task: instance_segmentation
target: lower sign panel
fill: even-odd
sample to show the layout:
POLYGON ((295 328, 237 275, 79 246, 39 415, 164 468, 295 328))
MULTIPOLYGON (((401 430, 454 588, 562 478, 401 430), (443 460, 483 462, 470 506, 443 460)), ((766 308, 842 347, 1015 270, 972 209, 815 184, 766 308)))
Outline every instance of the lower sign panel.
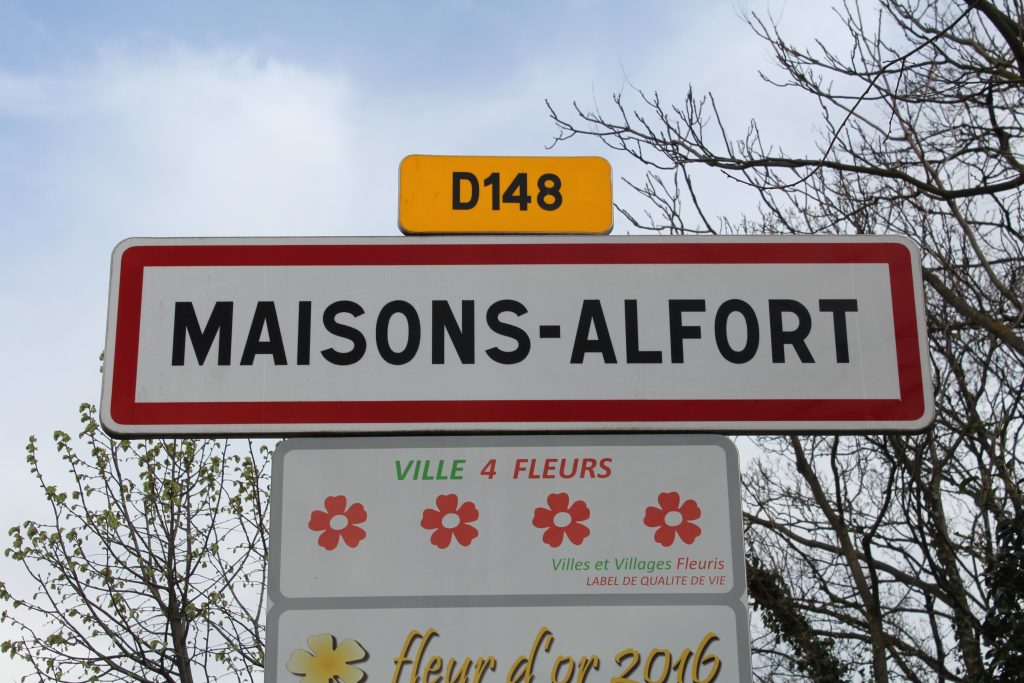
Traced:
POLYGON ((736 607, 717 605, 658 606, 492 607, 392 609, 322 609, 271 611, 267 668, 267 681, 341 681, 347 683, 615 683, 729 683, 751 680, 747 616, 736 607))
POLYGON ((738 467, 736 450, 725 437, 668 435, 553 435, 549 436, 496 436, 298 439, 285 442, 275 454, 272 506, 271 598, 275 601, 334 597, 375 598, 458 596, 528 596, 717 595, 738 598, 744 586, 738 467))

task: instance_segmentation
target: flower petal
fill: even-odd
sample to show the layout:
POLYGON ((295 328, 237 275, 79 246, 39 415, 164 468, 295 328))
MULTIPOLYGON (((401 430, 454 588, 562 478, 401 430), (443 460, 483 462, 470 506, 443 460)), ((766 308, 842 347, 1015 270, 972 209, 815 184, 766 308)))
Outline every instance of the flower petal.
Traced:
POLYGON ((367 655, 365 649, 356 641, 348 637, 339 644, 337 651, 344 659, 348 663, 358 662, 364 659, 367 655))
POLYGON ((346 515, 350 524, 359 524, 365 522, 367 518, 367 514, 364 507, 361 503, 354 503, 347 510, 346 515))
POLYGON ((544 532, 542 538, 543 542, 553 548, 559 547, 562 543, 564 539, 564 528, 552 526, 544 532))
POLYGON ((574 522, 564 529, 565 532, 571 542, 575 545, 580 545, 591 533, 589 528, 585 525, 574 522))
POLYGON ((322 510, 314 510, 310 515, 310 519, 308 523, 308 529, 316 531, 324 531, 330 528, 330 519, 334 516, 322 510))
POLYGON ((535 508, 532 524, 537 528, 547 528, 552 526, 554 514, 551 510, 541 507, 535 508))
POLYGON ((458 510, 458 515, 461 523, 467 523, 476 521, 479 517, 479 511, 473 502, 466 501, 458 510))
POLYGON ((553 513, 564 512, 568 510, 569 504, 569 497, 568 493, 561 492, 563 493, 552 493, 547 498, 548 505, 553 513))
POLYGON ((698 526, 688 521, 685 521, 677 527, 675 528, 681 540, 687 544, 692 544, 701 534, 701 528, 698 526))
POLYGON ((366 537, 366 533, 361 527, 351 524, 340 532, 340 536, 348 547, 353 548, 357 547, 360 542, 366 537))
POLYGON ((461 546, 468 546, 479 534, 478 530, 474 527, 468 524, 461 524, 452 530, 453 534, 461 546))
POLYGON ((658 543, 666 547, 671 546, 675 538, 675 528, 666 526, 662 526, 656 530, 654 536, 654 540, 658 543))
POLYGON ((307 645, 315 657, 328 657, 332 655, 337 645, 337 641, 333 635, 325 633, 307 637, 307 645))
POLYGON ((701 514, 701 510, 696 501, 692 499, 688 499, 683 504, 680 511, 684 519, 692 521, 700 518, 701 514))
POLYGON ((342 495, 337 496, 330 496, 326 498, 324 503, 326 511, 334 515, 341 514, 345 514, 347 502, 346 497, 342 495))
POLYGON ((286 665, 287 670, 291 673, 300 676, 305 676, 310 670, 315 656, 302 649, 292 650, 291 655, 286 665))
POLYGON ((589 519, 591 514, 588 505, 582 500, 577 500, 567 509, 574 522, 580 522, 589 519))
POLYGON ((437 510, 443 515, 456 512, 458 505, 458 497, 454 494, 445 494, 437 496, 436 500, 437 510))
POLYGON ((664 492, 658 495, 658 503, 662 510, 666 511, 678 511, 680 506, 680 496, 678 492, 664 492))
POLYGON ((341 536, 341 532, 329 528, 321 533, 318 539, 318 544, 327 550, 332 550, 337 547, 339 539, 341 536))
POLYGON ((453 534, 452 530, 442 527, 438 527, 432 534, 430 539, 432 544, 437 547, 443 549, 447 548, 451 542, 453 534))
POLYGON ((646 511, 644 519, 644 524, 649 527, 660 527, 664 525, 665 511, 659 508, 651 506, 646 508, 646 511))
POLYGON ((438 529, 442 528, 441 522, 443 515, 437 510, 430 508, 423 510, 420 526, 425 529, 438 529))
POLYGON ((357 667, 353 666, 346 662, 337 668, 337 677, 344 683, 359 683, 366 677, 366 673, 357 667))

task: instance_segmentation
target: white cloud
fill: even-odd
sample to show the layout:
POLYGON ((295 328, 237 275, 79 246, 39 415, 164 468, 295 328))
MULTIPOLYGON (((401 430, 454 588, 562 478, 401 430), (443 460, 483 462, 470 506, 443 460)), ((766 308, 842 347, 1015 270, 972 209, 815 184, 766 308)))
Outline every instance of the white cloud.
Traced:
POLYGON ((0 309, 10 323, 0 341, 4 358, 17 359, 6 379, 19 393, 5 392, 0 408, 0 432, 8 443, 21 444, 29 433, 47 434, 56 426, 73 426, 78 402, 98 399, 97 357, 102 348, 110 251, 119 240, 131 235, 300 234, 335 232, 347 213, 360 204, 353 168, 352 96, 343 78, 234 50, 197 51, 181 47, 154 57, 112 52, 73 71, 36 78, 1 74, 0 148, 12 151, 0 188, 0 224, 9 256, 0 276, 0 309))
POLYGON ((81 127, 70 144, 68 162, 61 169, 69 186, 76 188, 72 199, 87 217, 109 229, 151 234, 267 233, 329 230, 354 197, 345 193, 351 168, 351 129, 345 120, 353 102, 342 78, 256 57, 252 53, 224 50, 202 53, 180 48, 155 60, 139 62, 126 55, 107 57, 86 79, 81 127), (304 224, 294 225, 300 215, 304 224))
MULTIPOLYGON (((0 357, 5 358, 4 390, 0 395, 0 438, 10 465, 0 486, 0 516, 6 527, 46 511, 19 453, 31 433, 40 437, 42 467, 53 476, 61 472, 49 436, 57 428, 76 433, 78 403, 99 401, 98 355, 103 350, 110 254, 116 242, 130 235, 331 233, 360 202, 354 181, 353 97, 343 77, 233 50, 198 51, 182 47, 155 57, 115 52, 69 72, 31 76, 0 73, 0 151, 7 165, 0 172, 0 228, 5 242, 5 263, 0 272, 0 317, 5 324, 0 340, 0 357)), ((31 589, 7 561, 0 559, 9 588, 25 593, 31 589)), ((0 674, 13 672, 9 663, 0 661, 0 674)))
POLYGON ((29 116, 42 114, 47 110, 46 103, 47 83, 38 79, 19 77, 13 74, 0 72, 0 117, 29 116))

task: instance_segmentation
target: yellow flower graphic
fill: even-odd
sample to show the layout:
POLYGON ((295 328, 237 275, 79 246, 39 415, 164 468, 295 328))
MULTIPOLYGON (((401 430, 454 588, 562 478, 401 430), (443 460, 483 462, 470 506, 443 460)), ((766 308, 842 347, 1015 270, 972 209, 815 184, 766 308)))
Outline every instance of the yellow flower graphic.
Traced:
POLYGON ((330 634, 320 634, 308 637, 307 642, 310 652, 301 649, 293 650, 287 665, 288 672, 305 679, 305 683, 358 683, 366 677, 365 672, 351 664, 365 660, 367 654, 363 647, 353 639, 345 639, 339 645, 336 638, 330 634))

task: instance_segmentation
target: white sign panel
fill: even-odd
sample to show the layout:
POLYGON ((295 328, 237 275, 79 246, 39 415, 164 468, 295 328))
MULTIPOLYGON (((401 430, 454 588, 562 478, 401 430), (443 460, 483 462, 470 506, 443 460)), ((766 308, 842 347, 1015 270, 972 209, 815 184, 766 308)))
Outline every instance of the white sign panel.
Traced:
POLYGON ((742 584, 743 559, 737 471, 731 444, 721 438, 694 442, 683 437, 583 437, 522 436, 514 437, 360 439, 347 441, 298 439, 284 442, 275 456, 273 573, 282 598, 463 595, 728 594, 742 584))
POLYGON ((395 609, 293 610, 282 613, 276 631, 268 637, 266 677, 269 683, 314 681, 354 683, 586 683, 746 683, 752 681, 745 609, 722 605, 629 606, 490 607, 395 609))
POLYGON ((583 683, 750 681, 750 668, 737 452, 724 437, 668 435, 533 435, 304 439, 285 441, 273 456, 267 667, 268 681, 314 680, 428 682, 583 683))
POLYGON ((922 429, 931 417, 918 258, 910 243, 895 239, 501 238, 450 239, 246 240, 129 240, 115 250, 102 419, 106 430, 119 434, 273 434, 315 432, 687 430, 744 431, 922 429))

